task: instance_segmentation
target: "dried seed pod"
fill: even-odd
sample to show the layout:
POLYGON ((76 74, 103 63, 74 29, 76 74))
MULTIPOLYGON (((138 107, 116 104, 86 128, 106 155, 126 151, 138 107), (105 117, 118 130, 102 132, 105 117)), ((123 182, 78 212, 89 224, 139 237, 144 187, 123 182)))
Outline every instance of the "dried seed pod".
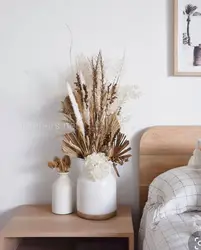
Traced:
POLYGON ((66 166, 70 167, 71 163, 70 157, 67 155, 65 155, 62 159, 62 160, 66 166))
POLYGON ((61 159, 57 157, 54 157, 54 160, 49 162, 48 163, 48 167, 52 168, 50 169, 55 169, 59 172, 64 173, 69 172, 71 161, 69 156, 67 155, 66 155, 61 159))

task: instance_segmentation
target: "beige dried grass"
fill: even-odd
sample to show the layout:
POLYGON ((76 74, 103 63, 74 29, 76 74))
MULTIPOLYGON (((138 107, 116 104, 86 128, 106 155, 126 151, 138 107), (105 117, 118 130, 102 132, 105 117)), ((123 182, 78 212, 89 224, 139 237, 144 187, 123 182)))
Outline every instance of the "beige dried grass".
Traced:
POLYGON ((99 52, 98 57, 90 59, 90 74, 87 78, 91 77, 92 86, 89 85, 87 81, 85 82, 79 72, 76 73, 76 80, 74 83, 75 87, 73 91, 84 125, 85 134, 82 133, 77 123, 72 103, 68 95, 62 103, 62 112, 65 118, 65 122, 71 126, 74 130, 73 132, 65 134, 62 144, 63 152, 71 157, 85 158, 86 157, 94 152, 98 153, 101 152, 105 153, 114 164, 114 168, 117 173, 116 164, 120 164, 121 165, 128 160, 131 155, 127 153, 130 151, 129 142, 126 138, 126 136, 120 132, 120 125, 118 119, 118 115, 120 111, 119 107, 115 109, 112 105, 115 105, 115 99, 117 99, 117 90, 119 77, 115 77, 115 80, 111 83, 106 81, 103 58, 101 52, 99 52), (113 109, 112 113, 108 112, 113 109))

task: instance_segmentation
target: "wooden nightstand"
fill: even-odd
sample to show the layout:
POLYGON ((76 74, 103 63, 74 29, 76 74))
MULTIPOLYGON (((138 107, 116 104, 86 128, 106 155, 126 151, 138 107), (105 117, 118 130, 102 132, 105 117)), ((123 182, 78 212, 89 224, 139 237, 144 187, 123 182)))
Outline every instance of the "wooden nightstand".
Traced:
MULTIPOLYGON (((17 249, 21 250, 38 249, 42 250, 51 249, 77 249, 81 250, 84 249, 90 249, 90 244, 96 244, 97 240, 99 247, 105 239, 107 243, 109 238, 115 239, 114 243, 118 246, 116 249, 120 249, 120 241, 125 242, 123 250, 126 248, 130 250, 134 250, 134 236, 131 213, 131 209, 126 206, 119 207, 117 216, 108 220, 102 221, 92 221, 79 218, 76 214, 64 215, 56 215, 52 214, 50 206, 40 205, 29 205, 27 206, 21 206, 16 209, 16 211, 1 233, 0 238, 0 250, 12 250, 17 249), (67 247, 65 239, 69 241, 70 247, 67 247), (59 242, 62 242, 63 248, 58 246, 59 242), (92 243, 90 243, 90 239, 92 239, 92 243), (48 243, 45 243, 45 238, 48 243)), ((91 249, 105 249, 105 247, 99 248, 94 247, 91 249)))

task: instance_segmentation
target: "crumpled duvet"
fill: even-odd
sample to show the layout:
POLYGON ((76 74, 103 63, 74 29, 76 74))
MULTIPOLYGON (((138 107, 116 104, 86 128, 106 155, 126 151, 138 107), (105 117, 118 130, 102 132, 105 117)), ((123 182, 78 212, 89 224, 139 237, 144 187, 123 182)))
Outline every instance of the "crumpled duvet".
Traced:
POLYGON ((146 205, 144 209, 139 232, 139 250, 167 250, 165 249, 172 250, 192 250, 196 249, 201 250, 201 212, 191 212, 185 213, 178 215, 171 215, 166 217, 162 219, 157 223, 153 223, 154 213, 155 215, 155 209, 146 205))

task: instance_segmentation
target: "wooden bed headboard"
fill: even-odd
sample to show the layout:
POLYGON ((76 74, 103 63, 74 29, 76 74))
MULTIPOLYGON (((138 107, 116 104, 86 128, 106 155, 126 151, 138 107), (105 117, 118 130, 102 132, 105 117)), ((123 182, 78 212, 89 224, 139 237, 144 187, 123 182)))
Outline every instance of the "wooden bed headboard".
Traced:
POLYGON ((186 165, 195 147, 197 140, 201 138, 201 126, 159 126, 147 129, 142 136, 140 143, 140 171, 139 169, 140 177, 140 209, 142 210, 144 206, 147 199, 148 189, 149 185, 155 177, 164 172, 170 169, 181 166, 186 165))

